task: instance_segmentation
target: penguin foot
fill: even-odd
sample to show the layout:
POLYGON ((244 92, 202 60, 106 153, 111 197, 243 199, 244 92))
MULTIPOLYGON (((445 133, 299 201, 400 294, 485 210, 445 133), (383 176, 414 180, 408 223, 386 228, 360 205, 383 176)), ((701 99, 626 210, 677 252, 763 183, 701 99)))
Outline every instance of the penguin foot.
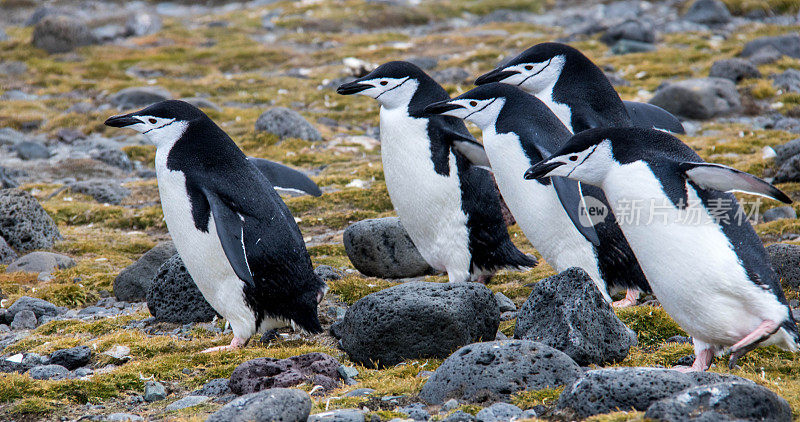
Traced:
POLYGON ((639 292, 638 290, 631 289, 627 289, 626 296, 624 299, 617 301, 612 302, 612 307, 620 308, 624 308, 634 306, 638 304, 639 292))
POLYGON ((249 339, 234 337, 231 342, 230 345, 213 347, 202 351, 201 353, 210 353, 214 352, 234 350, 246 346, 249 341, 249 339))
POLYGON ((479 283, 486 285, 492 278, 493 276, 493 274, 483 274, 485 275, 481 275, 477 278, 476 282, 479 283))
POLYGON ((684 373, 693 372, 703 372, 707 370, 711 365, 713 361, 714 357, 714 350, 710 348, 709 349, 705 349, 696 354, 695 360, 691 366, 676 366, 671 369, 684 373))
POLYGON ((750 351, 756 348, 763 341, 767 339, 772 335, 780 328, 779 324, 771 320, 765 320, 752 332, 731 347, 730 352, 729 368, 733 369, 738 359, 750 351))

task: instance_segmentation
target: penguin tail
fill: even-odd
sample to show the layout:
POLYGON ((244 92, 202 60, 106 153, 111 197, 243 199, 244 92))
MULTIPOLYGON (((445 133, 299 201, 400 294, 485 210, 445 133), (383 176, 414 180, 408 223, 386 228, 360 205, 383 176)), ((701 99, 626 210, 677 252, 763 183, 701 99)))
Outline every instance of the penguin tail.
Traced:
POLYGON ((785 337, 787 337, 784 342, 786 347, 784 348, 792 352, 797 352, 800 348, 800 335, 796 321, 791 317, 785 321, 780 325, 780 330, 785 332, 785 337))

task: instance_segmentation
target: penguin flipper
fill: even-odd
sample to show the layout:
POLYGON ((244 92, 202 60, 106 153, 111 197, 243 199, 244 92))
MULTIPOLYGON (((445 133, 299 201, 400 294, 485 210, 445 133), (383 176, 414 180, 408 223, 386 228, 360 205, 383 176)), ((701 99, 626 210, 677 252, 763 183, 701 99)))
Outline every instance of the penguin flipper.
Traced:
POLYGON ((280 189, 299 191, 306 194, 317 197, 321 196, 322 192, 316 183, 303 173, 297 170, 282 164, 261 158, 251 157, 247 157, 248 161, 256 167, 272 184, 276 190, 282 190, 280 189))
POLYGON ((581 222, 580 213, 582 209, 586 209, 580 183, 576 181, 560 177, 551 177, 551 181, 563 208, 576 228, 585 239, 597 247, 601 244, 597 233, 593 225, 587 226, 581 222))
POLYGON ((254 275, 248 263, 244 237, 244 229, 245 219, 238 213, 226 205, 220 197, 213 193, 205 191, 205 195, 209 203, 214 220, 217 233, 226 256, 231 266, 238 277, 246 283, 255 287, 254 275))
POLYGON ((733 168, 718 164, 699 162, 681 162, 678 167, 685 175, 689 179, 704 189, 712 189, 724 192, 742 192, 762 196, 780 201, 789 204, 793 202, 785 193, 769 183, 753 175, 733 168))
POLYGON ((647 103, 628 101, 624 101, 625 107, 634 126, 650 129, 656 129, 677 134, 684 134, 685 130, 679 119, 667 111, 657 106, 647 103))
POLYGON ((491 167, 483 145, 479 143, 470 135, 465 126, 461 122, 461 127, 448 124, 450 122, 442 118, 436 119, 430 118, 429 125, 435 125, 435 132, 441 135, 445 141, 452 145, 456 151, 466 158, 471 164, 488 169, 491 167))

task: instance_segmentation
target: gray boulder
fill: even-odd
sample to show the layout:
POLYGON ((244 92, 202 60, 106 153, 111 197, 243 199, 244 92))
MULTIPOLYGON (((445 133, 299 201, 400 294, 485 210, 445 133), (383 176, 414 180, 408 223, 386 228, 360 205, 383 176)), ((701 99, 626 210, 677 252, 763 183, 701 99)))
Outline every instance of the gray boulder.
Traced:
POLYGON ((190 395, 179 399, 171 403, 165 407, 165 411, 175 411, 192 407, 208 402, 211 397, 190 395))
POLYGON ((656 34, 652 25, 648 25, 636 20, 628 20, 619 24, 612 26, 601 35, 600 41, 608 45, 613 45, 622 39, 652 44, 656 39, 656 34))
POLYGON ((448 83, 453 84, 460 83, 464 82, 471 77, 471 73, 466 70, 462 68, 456 67, 450 67, 441 70, 432 72, 431 77, 439 83, 442 84, 446 84, 448 83))
POLYGON ((28 373, 32 379, 39 380, 59 380, 68 378, 71 372, 66 368, 59 365, 52 364, 50 365, 42 365, 31 368, 28 373))
POLYGON ((16 300, 8 309, 8 314, 7 318, 14 318, 20 311, 28 310, 34 313, 37 319, 40 319, 44 316, 54 317, 60 314, 59 309, 51 303, 41 299, 24 296, 16 300))
POLYGON ((622 39, 612 46, 611 52, 616 55, 621 55, 635 53, 650 52, 656 50, 656 46, 653 44, 637 41, 622 39))
POLYGON ((63 366, 70 370, 74 370, 89 364, 91 356, 91 349, 87 346, 78 346, 73 348, 57 350, 50 355, 50 363, 63 366))
POLYGON ((328 411, 312 415, 308 418, 308 422, 364 422, 365 420, 364 412, 358 409, 339 409, 337 410, 328 411))
POLYGON ((36 47, 42 49, 51 54, 69 52, 79 47, 96 43, 96 40, 92 33, 85 24, 74 18, 61 15, 59 16, 48 16, 37 23, 33 31, 32 44, 36 47))
POLYGON ((145 386, 145 390, 143 398, 147 402, 151 402, 160 401, 165 399, 167 394, 164 385, 156 381, 148 381, 145 386))
POLYGON ((23 75, 28 71, 28 67, 26 63, 19 61, 7 61, 0 63, 0 75, 16 76, 23 75))
POLYGON ((445 418, 442 422, 471 422, 478 421, 476 417, 470 414, 460 410, 458 410, 445 418))
POLYGON ((202 388, 193 392, 193 395, 205 396, 210 397, 218 397, 227 395, 231 394, 231 390, 229 386, 229 378, 220 378, 216 379, 213 379, 205 383, 202 388))
POLYGON ((347 255, 354 267, 365 275, 383 278, 405 278, 433 274, 433 270, 420 254, 397 217, 388 217, 377 219, 368 219, 354 223, 347 228, 343 235, 343 241, 347 255))
POLYGON ((62 239, 61 235, 52 219, 45 211, 36 199, 27 192, 16 189, 2 189, 0 193, 0 234, 12 248, 22 253, 38 249, 48 249, 53 247, 55 241, 62 239))
POLYGON ((775 87, 779 88, 788 92, 800 92, 800 71, 796 69, 792 69, 790 68, 779 74, 772 75, 771 78, 775 87))
POLYGON ((522 409, 514 405, 502 402, 494 403, 494 404, 479 411, 476 416, 477 421, 482 422, 510 422, 519 419, 522 414, 522 409))
POLYGON ((793 157, 800 154, 800 138, 798 138, 788 142, 785 144, 777 146, 774 149, 776 153, 775 164, 779 167, 793 157))
POLYGON ((772 208, 763 213, 763 217, 765 222, 769 222, 778 220, 783 219, 794 219, 797 217, 796 212, 792 206, 782 206, 778 207, 772 208))
POLYGON ((0 237, 0 264, 8 264, 14 261, 17 257, 16 253, 7 243, 4 238, 0 237))
POLYGON ((14 145, 27 139, 26 135, 12 128, 5 127, 0 129, 0 145, 14 145))
POLYGON ((305 383, 322 386, 325 391, 329 391, 338 387, 339 376, 338 371, 340 364, 335 358, 323 353, 313 352, 285 359, 265 358, 252 359, 241 364, 232 372, 228 385, 231 391, 239 396, 273 388, 286 388, 305 383))
POLYGON ((135 262, 122 270, 114 280, 113 289, 115 297, 121 301, 133 302, 146 300, 147 292, 154 278, 163 264, 172 257, 178 253, 172 241, 166 241, 160 243, 144 254, 135 262))
POLYGON ((216 314, 214 310, 205 299, 185 267, 179 255, 176 254, 162 265, 150 285, 146 298, 149 311, 157 320, 177 323, 206 322, 211 321, 216 314))
POLYGON ((645 419, 659 420, 668 422, 697 421, 731 421, 738 420, 787 422, 792 421, 792 410, 787 401, 769 389, 754 383, 726 382, 690 388, 675 396, 663 399, 652 404, 645 413, 645 419))
POLYGON ((36 316, 32 311, 28 310, 22 310, 15 314, 10 326, 11 330, 30 330, 36 328, 38 322, 36 316))
POLYGON ((520 308, 515 329, 514 337, 540 342, 564 352, 580 365, 601 364, 621 361, 627 356, 629 348, 637 344, 637 335, 620 321, 591 278, 581 268, 571 268, 559 274, 536 283, 528 299, 520 308))
POLYGON ((46 159, 50 157, 51 154, 48 148, 38 142, 30 141, 23 141, 18 143, 13 147, 18 156, 23 160, 46 159))
POLYGON ((126 171, 131 171, 134 167, 127 154, 123 151, 118 149, 105 147, 101 147, 90 152, 91 158, 102 162, 111 166, 119 168, 126 171))
POLYGON ((499 307, 490 289, 480 283, 446 283, 408 282, 365 296, 348 309, 342 321, 332 330, 341 339, 340 344, 353 361, 369 367, 394 365, 406 359, 433 358, 445 358, 461 346, 480 341, 494 339, 499 323, 499 307))
POLYGON ((755 52, 748 57, 748 60, 755 65, 760 65, 773 63, 781 59, 784 54, 773 46, 771 45, 766 45, 755 52))
POLYGON ((753 56, 761 51, 764 47, 771 47, 785 55, 796 58, 800 58, 800 34, 794 33, 784 35, 776 36, 761 37, 747 43, 740 54, 744 58, 753 56))
POLYGON ((786 289, 800 289, 800 246, 791 244, 779 243, 767 245, 766 249, 772 266, 779 278, 782 286, 786 289))
POLYGON ((75 193, 87 195, 93 198, 96 202, 118 205, 127 197, 131 194, 130 190, 122 186, 117 182, 113 180, 102 180, 97 179, 93 180, 79 181, 69 185, 69 189, 75 193))
POLYGON ((50 252, 36 251, 20 257, 9 265, 6 270, 7 273, 16 272, 29 272, 33 273, 50 272, 73 267, 77 264, 73 259, 67 256, 50 252))
POLYGON ((0 189, 15 188, 19 185, 18 184, 14 177, 10 173, 6 168, 0 167, 0 189))
POLYGON ((257 132, 266 132, 277 135, 281 140, 289 138, 297 138, 314 142, 321 141, 322 137, 318 130, 297 112, 283 107, 276 107, 261 114, 254 125, 257 132))
POLYGON ((238 422, 261 421, 302 422, 306 422, 310 414, 312 403, 309 395, 302 390, 292 389, 274 388, 246 395, 233 400, 211 415, 205 422, 238 422))
POLYGON ((740 97, 735 85, 731 80, 719 78, 700 78, 666 83, 659 88, 650 102, 676 115, 692 119, 709 119, 713 117, 726 115, 739 111, 741 107, 740 97))
POLYGON ((142 87, 133 87, 124 89, 114 94, 109 98, 112 105, 120 109, 139 108, 147 106, 157 102, 167 100, 172 98, 172 94, 163 88, 156 86, 146 86, 142 87))
POLYGON ((731 80, 736 83, 749 78, 760 78, 761 74, 756 66, 751 63, 750 61, 738 58, 727 59, 719 60, 713 63, 710 70, 709 75, 711 77, 727 79, 731 80))
POLYGON ((570 384, 582 375, 580 367, 567 355, 544 344, 523 340, 506 340, 473 344, 463 347, 448 357, 423 386, 419 396, 424 401, 431 404, 440 404, 451 398, 468 402, 481 402, 490 400, 505 399, 517 391, 551 388, 570 384))
POLYGON ((686 14, 682 17, 687 20, 695 23, 711 25, 724 24, 730 22, 732 17, 726 5, 721 0, 696 0, 690 7, 686 14))
POLYGON ((780 165, 773 180, 774 183, 796 182, 800 180, 800 154, 787 159, 784 163, 780 165))

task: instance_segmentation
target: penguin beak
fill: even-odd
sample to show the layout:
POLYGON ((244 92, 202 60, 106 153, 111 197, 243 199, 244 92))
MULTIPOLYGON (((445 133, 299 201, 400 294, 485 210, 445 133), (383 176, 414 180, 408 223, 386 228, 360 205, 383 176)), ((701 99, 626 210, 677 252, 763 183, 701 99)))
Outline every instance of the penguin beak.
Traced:
POLYGON ((372 85, 364 84, 358 82, 360 81, 352 81, 354 82, 347 83, 340 85, 337 89, 337 93, 343 95, 352 95, 370 88, 372 88, 372 85))
POLYGON ((129 114, 127 115, 121 115, 113 116, 107 119, 104 124, 108 126, 121 128, 124 127, 140 123, 143 121, 129 114))
POLYGON ((551 171, 565 164, 562 162, 550 162, 542 161, 528 169, 524 175, 524 177, 526 180, 546 178, 551 171))
POLYGON ((425 107, 423 111, 426 115, 439 115, 455 109, 464 108, 463 106, 455 104, 449 102, 448 100, 433 103, 425 107))
POLYGON ((493 82, 500 82, 505 79, 514 75, 518 74, 520 72, 509 70, 505 70, 498 68, 480 76, 475 80, 474 85, 482 85, 487 84, 493 82))

